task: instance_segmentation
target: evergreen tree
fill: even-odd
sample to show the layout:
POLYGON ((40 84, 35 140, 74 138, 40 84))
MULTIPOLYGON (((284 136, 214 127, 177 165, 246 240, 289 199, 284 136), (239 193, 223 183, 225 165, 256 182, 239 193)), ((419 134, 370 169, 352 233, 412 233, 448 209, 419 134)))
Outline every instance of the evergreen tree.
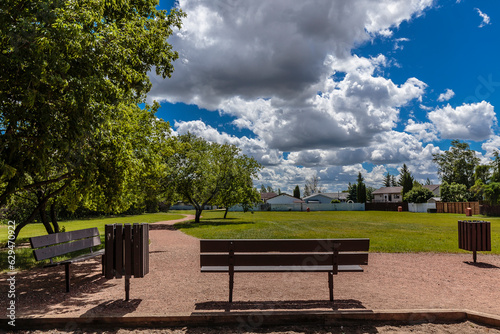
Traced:
POLYGON ((391 187, 391 175, 388 171, 386 175, 385 174, 384 187, 391 187))
POLYGON ((391 187, 393 187, 397 186, 396 177, 395 175, 391 175, 391 187))
POLYGON ((297 184, 293 192, 293 196, 297 198, 300 198, 300 189, 298 185, 297 184))
POLYGON ((365 203, 366 201, 367 196, 366 195, 366 187, 364 183, 364 179, 362 176, 361 172, 358 173, 357 184, 357 201, 355 202, 361 203, 365 203))
POLYGON ((413 187, 413 183, 414 179, 405 163, 400 172, 398 183, 399 186, 403 187, 401 195, 404 199, 405 194, 409 192, 413 187))

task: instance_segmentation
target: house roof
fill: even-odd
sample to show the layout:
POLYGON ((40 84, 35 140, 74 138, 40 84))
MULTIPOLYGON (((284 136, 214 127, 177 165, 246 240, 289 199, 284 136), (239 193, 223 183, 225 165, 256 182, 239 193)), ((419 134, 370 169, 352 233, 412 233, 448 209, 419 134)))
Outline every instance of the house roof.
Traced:
POLYGON ((263 200, 267 200, 269 199, 277 196, 277 194, 273 192, 267 192, 265 193, 261 193, 261 199, 263 200))
POLYGON ((305 200, 313 197, 320 196, 326 197, 332 199, 336 199, 347 198, 348 194, 349 193, 341 192, 336 192, 332 193, 316 193, 309 196, 302 198, 305 200))
POLYGON ((423 185, 423 187, 428 189, 433 192, 441 186, 439 185, 423 185))
POLYGON ((289 195, 285 193, 281 193, 281 194, 275 196, 267 199, 267 200, 278 197, 282 196, 286 196, 291 198, 295 200, 293 201, 296 203, 300 203, 304 202, 300 199, 293 196, 289 195))
POLYGON ((400 186, 396 187, 383 187, 376 190, 371 193, 373 194, 400 194, 402 190, 402 187, 400 186))

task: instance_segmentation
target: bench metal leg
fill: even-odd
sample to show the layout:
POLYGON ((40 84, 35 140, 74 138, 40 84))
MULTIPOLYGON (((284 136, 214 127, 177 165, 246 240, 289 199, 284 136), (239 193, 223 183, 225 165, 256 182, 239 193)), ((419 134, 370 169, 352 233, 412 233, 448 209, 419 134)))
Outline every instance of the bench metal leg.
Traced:
POLYGON ((130 276, 126 275, 125 278, 125 300, 128 301, 129 301, 130 287, 130 276))
POLYGON ((229 302, 232 303, 233 297, 234 278, 234 273, 230 273, 229 276, 229 302))
POLYGON ((333 290, 334 286, 333 281, 333 273, 331 272, 328 273, 329 287, 329 293, 330 301, 333 302, 334 300, 333 290))
POLYGON ((65 270, 66 288, 66 292, 70 292, 70 263, 66 263, 65 266, 65 270))

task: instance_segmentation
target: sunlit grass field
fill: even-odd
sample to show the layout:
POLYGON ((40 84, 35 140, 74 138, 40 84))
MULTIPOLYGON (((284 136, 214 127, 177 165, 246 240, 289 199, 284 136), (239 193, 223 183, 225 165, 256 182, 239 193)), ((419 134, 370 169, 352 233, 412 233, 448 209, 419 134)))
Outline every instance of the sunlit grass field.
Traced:
MULTIPOLYGON (((461 252, 458 248, 458 220, 471 219, 462 214, 439 214, 381 211, 340 211, 318 212, 257 212, 253 213, 230 212, 227 219, 222 219, 224 213, 215 211, 204 211, 202 220, 199 224, 189 223, 179 223, 175 226, 185 233, 196 237, 213 239, 224 238, 245 238, 254 239, 263 238, 268 239, 279 238, 370 238, 370 251, 375 252, 433 252, 456 253, 461 252)), ((474 216, 471 220, 486 220, 491 222, 492 236, 492 252, 488 253, 500 254, 500 218, 490 217, 474 216)))
MULTIPOLYGON (((101 236, 101 249, 104 245, 104 229, 106 224, 118 224, 151 223, 161 221, 181 219, 185 215, 166 213, 156 213, 154 214, 147 214, 127 216, 112 217, 65 221, 59 222, 60 228, 64 227, 66 231, 76 230, 94 227, 97 227, 101 236)), ((48 260, 36 262, 33 256, 31 248, 25 243, 29 242, 29 238, 35 236, 39 236, 48 234, 42 224, 29 224, 22 229, 16 243, 16 268, 20 270, 42 265, 49 262, 48 260)), ((8 237, 8 229, 7 225, 0 225, 0 244, 2 247, 6 244, 8 237)), ((7 260, 8 258, 6 248, 0 251, 0 271, 6 270, 8 266, 7 260)), ((61 261, 65 257, 61 257, 56 259, 61 261)))
MULTIPOLYGON (((212 211, 203 211, 200 224, 190 221, 174 225, 183 232, 198 238, 218 239, 223 238, 273 239, 306 238, 370 238, 370 252, 424 252, 457 253, 465 252, 458 249, 458 220, 486 220, 491 222, 492 242, 492 251, 487 254, 500 254, 500 218, 476 216, 471 218, 461 214, 438 214, 399 212, 365 211, 296 212, 257 212, 253 213, 229 212, 227 219, 223 219, 224 211, 216 210, 212 211)), ((146 214, 130 216, 64 221, 59 223, 68 231, 93 227, 98 227, 102 241, 105 224, 152 223, 160 221, 180 219, 186 214, 194 214, 194 211, 173 211, 169 213, 146 214)), ((33 257, 31 247, 16 247, 16 267, 20 270, 42 265, 44 263, 36 263, 33 257)), ((33 236, 45 235, 46 231, 42 224, 30 224, 23 229, 16 244, 23 245, 33 236)), ((5 245, 7 238, 7 225, 0 225, 0 244, 5 245)), ((0 251, 0 264, 3 271, 7 268, 7 260, 6 249, 0 251)))

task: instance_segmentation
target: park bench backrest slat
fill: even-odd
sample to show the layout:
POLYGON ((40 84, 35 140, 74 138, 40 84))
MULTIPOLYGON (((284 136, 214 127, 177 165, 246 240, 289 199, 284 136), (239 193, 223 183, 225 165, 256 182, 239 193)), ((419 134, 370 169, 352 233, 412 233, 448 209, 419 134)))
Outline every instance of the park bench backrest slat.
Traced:
POLYGON ((82 239, 71 242, 62 243, 54 245, 54 246, 36 249, 33 251, 36 260, 38 261, 51 258, 73 252, 99 245, 101 244, 99 236, 95 236, 90 238, 82 239))
MULTIPOLYGON (((332 265, 333 261, 333 254, 319 253, 309 253, 287 254, 286 253, 274 254, 270 253, 266 254, 253 254, 248 253, 235 256, 233 260, 235 266, 305 266, 328 265, 332 265)), ((368 253, 338 253, 338 265, 368 265, 368 253)), ((201 266, 227 266, 229 262, 229 254, 201 254, 200 261, 201 266)))
POLYGON ((75 240, 97 236, 100 234, 97 228, 89 228, 87 229, 66 232, 56 233, 42 236, 34 237, 30 238, 31 246, 33 248, 37 248, 44 247, 73 240, 75 240))
POLYGON ((280 239, 248 240, 244 239, 232 240, 223 240, 219 239, 215 240, 205 239, 200 242, 200 253, 207 253, 228 252, 230 248, 230 243, 234 241, 233 248, 235 253, 252 252, 333 252, 333 243, 340 243, 339 252, 352 251, 364 251, 368 252, 369 248, 369 239, 285 239, 287 240, 280 239))

